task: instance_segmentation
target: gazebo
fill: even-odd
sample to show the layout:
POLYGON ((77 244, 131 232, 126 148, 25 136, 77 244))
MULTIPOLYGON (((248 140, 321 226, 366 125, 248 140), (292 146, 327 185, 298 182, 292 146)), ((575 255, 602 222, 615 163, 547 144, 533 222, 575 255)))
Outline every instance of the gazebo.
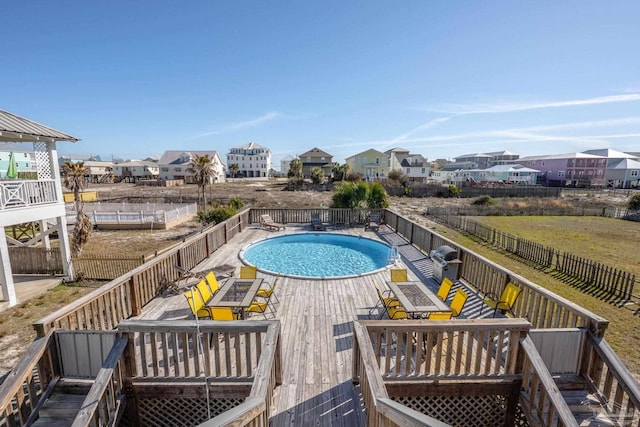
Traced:
POLYGON ((78 138, 0 109, 0 143, 32 143, 36 165, 36 179, 19 179, 20 177, 0 180, 0 225, 3 230, 0 237, 0 282, 4 302, 8 301, 10 306, 18 303, 12 273, 9 246, 32 246, 41 243, 49 250, 49 235, 56 231, 58 235, 63 274, 73 280, 73 275, 65 211, 56 146, 56 142, 61 141, 78 142, 78 138), (38 222, 40 226, 37 234, 24 242, 9 238, 4 231, 5 227, 29 222, 38 222))

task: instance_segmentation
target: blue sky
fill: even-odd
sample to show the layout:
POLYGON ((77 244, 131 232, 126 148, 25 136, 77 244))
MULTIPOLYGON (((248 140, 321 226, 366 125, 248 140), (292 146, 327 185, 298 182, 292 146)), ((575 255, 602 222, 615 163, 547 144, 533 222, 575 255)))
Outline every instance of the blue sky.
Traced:
POLYGON ((605 148, 640 152, 640 1, 624 1, 350 1, 56 1, 5 2, 0 37, 5 59, 0 67, 0 108, 81 137, 79 144, 59 143, 59 153, 100 154, 104 159, 158 157, 166 150, 218 150, 225 158, 230 147, 253 141, 271 149, 276 169, 282 156, 300 154, 316 146, 332 154, 337 162, 372 147, 382 151, 399 146, 432 159, 450 158, 467 153, 508 150, 524 156, 605 148))

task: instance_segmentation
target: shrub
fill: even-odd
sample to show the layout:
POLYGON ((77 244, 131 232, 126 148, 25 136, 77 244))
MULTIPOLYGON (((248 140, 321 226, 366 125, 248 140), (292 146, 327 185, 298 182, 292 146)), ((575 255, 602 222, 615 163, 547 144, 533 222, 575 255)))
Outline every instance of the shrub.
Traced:
POLYGON ((237 209, 230 205, 225 205, 227 206, 222 206, 202 212, 198 212, 198 221, 201 223, 206 225, 211 224, 216 224, 220 223, 237 214, 237 209))
POLYGON ((488 195, 482 195, 473 201, 472 204, 475 205, 483 206, 488 205, 495 205, 497 202, 488 195))
POLYGON ((315 184, 321 184, 324 180, 324 174, 323 170, 319 167, 313 167, 311 171, 311 179, 314 185, 315 184))
POLYGON ((461 193, 461 189, 455 185, 449 185, 447 189, 447 190, 449 197, 459 197, 457 196, 461 193))
POLYGON ((357 172, 350 172, 352 173, 348 173, 346 177, 346 181, 355 182, 362 181, 363 176, 361 173, 357 172))
POLYGON ((332 197, 332 207, 337 208, 346 208, 350 209, 361 208, 384 208, 389 206, 388 194, 382 185, 376 182, 370 184, 363 181, 357 182, 345 182, 341 183, 334 189, 334 193, 332 197))
POLYGON ((629 198, 628 205, 628 209, 633 210, 640 210, 640 193, 635 194, 629 198))
POLYGON ((244 201, 238 197, 232 196, 229 200, 229 206, 230 206, 236 209, 236 211, 242 209, 240 208, 244 207, 244 201))

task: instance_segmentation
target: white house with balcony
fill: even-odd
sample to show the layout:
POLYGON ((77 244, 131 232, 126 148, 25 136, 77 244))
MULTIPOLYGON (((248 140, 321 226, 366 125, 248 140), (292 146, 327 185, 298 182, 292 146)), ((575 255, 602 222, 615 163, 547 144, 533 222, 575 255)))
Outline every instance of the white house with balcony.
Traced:
POLYGON ((0 178, 0 227, 4 228, 23 223, 36 222, 40 225, 38 234, 26 242, 14 241, 3 232, 0 238, 0 282, 2 293, 2 300, 8 302, 10 306, 18 303, 16 295, 8 246, 34 246, 40 244, 49 249, 49 235, 55 231, 58 235, 64 275, 73 280, 73 272, 67 228, 66 215, 56 145, 57 141, 66 141, 77 142, 78 138, 5 111, 0 110, 0 142, 10 143, 24 150, 25 144, 32 144, 35 163, 36 179, 0 178))
POLYGON ((227 165, 238 164, 238 171, 236 175, 239 177, 256 178, 261 177, 268 177, 269 173, 272 168, 272 157, 271 150, 265 147, 259 145, 253 142, 249 142, 251 143, 235 147, 232 147, 227 155, 227 165))
POLYGON ((162 155, 158 163, 160 174, 160 179, 167 180, 182 180, 186 183, 194 183, 194 171, 191 165, 192 160, 196 155, 201 157, 208 156, 211 160, 211 164, 213 171, 209 184, 225 182, 225 167, 221 157, 217 151, 186 151, 168 150, 162 155))

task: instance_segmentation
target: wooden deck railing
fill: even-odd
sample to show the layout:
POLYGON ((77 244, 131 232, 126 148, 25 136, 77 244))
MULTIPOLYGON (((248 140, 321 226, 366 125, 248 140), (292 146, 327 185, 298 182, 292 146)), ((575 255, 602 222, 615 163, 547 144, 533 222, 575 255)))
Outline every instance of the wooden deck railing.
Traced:
POLYGON ((459 272, 459 278, 481 293, 492 293, 499 296, 507 283, 513 282, 523 289, 512 312, 515 316, 525 318, 532 324, 532 328, 561 328, 586 327, 593 331, 597 336, 602 336, 608 324, 607 320, 583 308, 578 305, 547 290, 485 258, 463 247, 425 227, 419 225, 387 209, 384 213, 384 219, 385 223, 425 253, 442 245, 450 246, 458 251, 458 256, 462 263, 459 272))
MULTIPOLYGON (((204 397, 201 389, 206 385, 212 401, 232 395, 246 400, 234 408, 216 412, 214 417, 202 425, 268 425, 269 412, 274 389, 281 381, 280 321, 234 321, 226 322, 204 321, 151 321, 129 320, 119 324, 118 330, 128 341, 126 352, 126 383, 138 400, 154 394, 154 398, 168 395, 198 398, 204 397), (203 387, 193 387, 199 384, 203 387)), ((207 420, 206 416, 200 418, 201 422, 207 420)))
POLYGON ((360 322, 354 322, 353 367, 353 381, 360 384, 360 388, 368 421, 368 425, 372 427, 385 426, 424 426, 443 427, 447 425, 435 419, 413 410, 390 399, 385 386, 370 339, 367 327, 360 322))
POLYGON ((598 391, 597 396, 603 407, 607 409, 609 417, 619 425, 640 427, 640 388, 637 381, 610 346, 605 339, 588 332, 586 342, 586 350, 584 355, 583 374, 593 389, 598 391))
POLYGON ((236 235, 248 224, 249 211, 248 209, 226 221, 206 229, 167 252, 146 262, 141 266, 111 281, 105 285, 35 323, 34 327, 39 336, 43 336, 52 328, 76 330, 84 329, 103 330, 110 330, 123 320, 140 313, 143 306, 165 289, 167 282, 174 281, 179 277, 180 273, 174 266, 191 269, 201 262, 236 235))
POLYGON ((384 380, 409 379, 463 378, 468 379, 507 376, 515 375, 520 338, 528 332, 530 324, 522 319, 477 319, 473 320, 456 320, 432 322, 414 321, 360 321, 367 328, 374 351, 374 355, 384 380))
POLYGON ((373 212, 379 213, 382 217, 382 209, 350 209, 328 208, 252 208, 250 214, 250 223, 260 223, 260 215, 269 214, 274 221, 285 224, 290 223, 302 224, 311 223, 311 218, 312 214, 318 214, 323 223, 334 225, 364 225, 367 221, 369 214, 373 212))
POLYGON ((31 345, 7 378, 0 386, 0 427, 12 426, 22 426, 33 421, 32 414, 36 413, 41 403, 56 383, 59 375, 59 367, 57 361, 57 350, 54 345, 53 330, 45 336, 37 338, 31 345))
POLYGON ((104 363, 102 369, 98 372, 93 385, 83 402, 80 410, 73 423, 73 427, 118 425, 119 420, 122 416, 125 403, 124 382, 124 353, 127 343, 126 338, 118 338, 113 346, 104 363))
POLYGON ((523 337, 520 344, 523 351, 522 372, 522 389, 520 402, 523 407, 523 413, 535 421, 534 425, 545 427, 577 427, 578 423, 575 418, 546 367, 530 337, 523 337))

